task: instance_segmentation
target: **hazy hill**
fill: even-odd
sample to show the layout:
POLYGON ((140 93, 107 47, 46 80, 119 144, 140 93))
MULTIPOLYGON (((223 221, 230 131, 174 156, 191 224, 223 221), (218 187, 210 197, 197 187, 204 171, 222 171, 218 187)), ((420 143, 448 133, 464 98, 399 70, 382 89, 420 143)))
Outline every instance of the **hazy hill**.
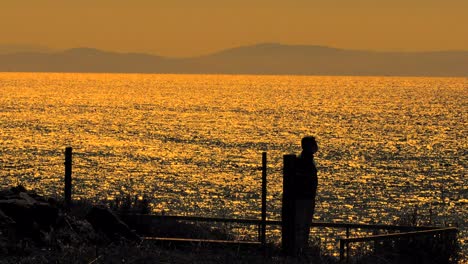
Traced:
POLYGON ((161 66, 168 60, 161 57, 146 54, 128 53, 129 54, 121 53, 109 52, 88 48, 77 48, 55 53, 48 53, 26 52, 0 55, 0 71, 14 71, 62 72, 153 72, 158 72, 162 70, 161 66))
POLYGON ((414 52, 379 52, 359 50, 348 50, 319 46, 284 45, 272 43, 251 46, 239 47, 204 56, 189 58, 177 59, 138 53, 119 53, 102 51, 88 48, 81 48, 52 53, 26 52, 0 55, 0 71, 84 72, 116 72, 167 73, 209 73, 232 74, 289 74, 312 75, 379 75, 402 76, 468 76, 468 51, 414 52))
POLYGON ((47 47, 42 46, 38 45, 18 44, 0 44, 0 54, 18 53, 21 52, 52 52, 53 50, 47 47))

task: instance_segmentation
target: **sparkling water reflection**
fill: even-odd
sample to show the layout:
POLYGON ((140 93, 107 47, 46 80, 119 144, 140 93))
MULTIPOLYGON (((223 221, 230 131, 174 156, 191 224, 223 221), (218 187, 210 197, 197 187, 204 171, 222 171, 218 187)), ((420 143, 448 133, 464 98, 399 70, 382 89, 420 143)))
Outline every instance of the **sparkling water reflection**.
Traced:
POLYGON ((260 214, 260 173, 261 151, 268 151, 269 161, 268 206, 270 219, 278 219, 280 212, 282 154, 299 151, 300 138, 307 134, 316 135, 321 148, 316 157, 320 179, 316 220, 364 223, 394 223, 404 211, 412 212, 416 208, 423 221, 456 223, 462 227, 465 240, 468 196, 465 173, 467 165, 467 110, 468 78, 326 77, 270 76, 160 75, 0 73, 0 186, 10 186, 20 183, 48 194, 60 195, 62 190, 63 151, 66 146, 74 146, 74 196, 79 197, 111 199, 120 193, 147 194, 153 198, 153 211, 179 214, 259 218, 260 214))

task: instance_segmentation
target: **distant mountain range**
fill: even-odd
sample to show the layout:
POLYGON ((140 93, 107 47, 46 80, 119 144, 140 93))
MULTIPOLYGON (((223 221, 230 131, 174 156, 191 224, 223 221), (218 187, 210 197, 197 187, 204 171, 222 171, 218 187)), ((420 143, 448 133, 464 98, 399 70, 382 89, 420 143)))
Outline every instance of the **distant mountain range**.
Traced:
POLYGON ((23 52, 53 52, 54 50, 44 46, 27 44, 0 44, 0 54, 18 53, 23 52))
POLYGON ((410 52, 383 52, 359 50, 347 50, 321 46, 287 45, 272 43, 266 43, 257 45, 234 48, 203 56, 187 58, 172 58, 140 53, 121 53, 104 51, 90 48, 79 48, 62 51, 25 51, 5 53, 0 53, 0 71, 7 72, 98 72, 121 73, 198 73, 221 74, 247 74, 334 75, 413 76, 453 76, 468 77, 468 51, 410 52))

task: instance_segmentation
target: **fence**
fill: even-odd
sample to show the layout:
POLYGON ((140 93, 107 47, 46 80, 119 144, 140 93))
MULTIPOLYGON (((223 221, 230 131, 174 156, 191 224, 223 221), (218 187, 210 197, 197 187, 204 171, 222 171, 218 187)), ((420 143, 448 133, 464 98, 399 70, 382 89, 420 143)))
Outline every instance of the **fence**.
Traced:
MULTIPOLYGON (((440 228, 430 227, 430 230, 426 230, 409 232, 398 233, 390 234, 378 235, 363 237, 346 238, 340 239, 340 260, 345 260, 348 264, 350 255, 349 252, 349 243, 369 242, 373 242, 375 243, 381 241, 390 241, 394 242, 403 239, 416 239, 421 237, 425 237, 427 242, 433 247, 439 244, 443 244, 446 246, 451 242, 448 240, 456 240, 456 234, 458 231, 458 229, 453 227, 445 228, 440 228)), ((374 244, 374 252, 378 250, 379 246, 374 244)), ((443 255, 444 251, 439 251, 438 252, 443 255)), ((443 256, 446 257, 451 257, 449 256, 443 256)))
MULTIPOLYGON (((146 224, 150 223, 154 220, 171 220, 180 221, 203 222, 235 223, 240 224, 257 226, 258 234, 258 243, 262 245, 266 245, 266 234, 267 226, 281 226, 281 238, 283 251, 288 255, 295 254, 294 220, 292 211, 293 209, 292 203, 294 190, 291 189, 292 183, 294 176, 294 155, 284 155, 283 184, 283 197, 282 220, 266 220, 267 174, 267 154, 263 151, 262 156, 262 190, 261 219, 245 219, 202 217, 161 215, 141 214, 133 214, 121 215, 125 219, 135 221, 142 224, 146 224)), ((330 222, 313 222, 310 228, 332 228, 345 230, 346 238, 339 238, 339 256, 341 261, 349 262, 350 254, 350 244, 354 243, 388 241, 395 241, 404 238, 410 238, 427 237, 433 239, 439 237, 446 237, 457 233, 459 229, 453 228, 423 227, 390 225, 368 224, 336 223, 330 222), (375 232, 376 230, 397 231, 401 233, 386 234, 358 237, 351 237, 351 229, 361 229, 375 232)), ((71 171, 72 173, 72 147, 67 147, 65 153, 65 188, 64 192, 65 204, 68 208, 71 204, 72 184, 71 171)), ((446 239, 439 240, 443 243, 447 243, 446 239)))

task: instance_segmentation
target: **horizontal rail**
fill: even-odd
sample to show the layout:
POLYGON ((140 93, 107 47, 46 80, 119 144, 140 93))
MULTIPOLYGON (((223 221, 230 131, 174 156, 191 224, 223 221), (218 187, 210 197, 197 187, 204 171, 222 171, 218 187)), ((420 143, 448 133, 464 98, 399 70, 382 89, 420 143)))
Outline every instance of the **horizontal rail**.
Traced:
POLYGON ((346 264, 349 260, 349 243, 359 242, 380 241, 390 240, 394 240, 402 238, 411 238, 423 236, 436 235, 444 233, 457 233, 459 229, 452 227, 446 228, 435 228, 428 230, 424 230, 408 232, 388 234, 376 235, 363 237, 347 238, 340 238, 340 261, 343 261, 345 254, 345 247, 346 249, 346 264))
MULTIPOLYGON (((427 226, 418 227, 412 226, 385 225, 381 224, 360 224, 344 223, 322 222, 312 222, 310 227, 339 228, 346 229, 347 237, 349 234, 349 229, 370 229, 402 231, 404 232, 400 233, 389 234, 369 236, 365 237, 345 238, 340 239, 340 260, 343 260, 346 245, 346 259, 348 262, 349 252, 349 244, 355 242, 373 241, 397 239, 397 238, 421 236, 426 235, 432 235, 447 232, 458 232, 458 228, 443 228, 427 226)), ((143 221, 159 220, 172 219, 170 220, 209 222, 235 223, 256 225, 260 226, 262 224, 262 220, 258 219, 243 219, 227 218, 207 217, 185 216, 163 215, 139 214, 123 214, 122 217, 135 217, 143 221)), ((266 220, 265 225, 281 225, 283 221, 273 220, 266 220)))
POLYGON ((362 237, 349 238, 345 238, 339 239, 345 243, 360 242, 373 241, 390 240, 400 238, 412 237, 430 235, 434 235, 447 232, 458 232, 458 229, 453 227, 449 227, 451 228, 443 228, 428 230, 408 232, 401 233, 387 234, 377 235, 362 237))
POLYGON ((165 242, 180 243, 196 243, 213 244, 217 244, 238 245, 261 245, 261 243, 259 242, 250 241, 230 240, 219 240, 205 239, 183 238, 178 238, 156 237, 143 237, 144 242, 145 241, 165 242))
MULTIPOLYGON (((235 223, 248 224, 257 225, 261 224, 261 220, 255 219, 242 219, 226 218, 206 217, 184 216, 162 215, 138 214, 123 214, 122 217, 137 217, 143 220, 179 220, 183 221, 204 222, 212 222, 231 223, 235 223)), ((275 223, 279 221, 266 221, 268 225, 273 225, 278 224, 279 226, 282 222, 275 223)))
POLYGON ((326 227, 337 228, 358 229, 371 229, 392 230, 428 230, 437 228, 438 227, 414 226, 401 226, 395 225, 373 224, 364 224, 344 223, 322 222, 312 222, 310 227, 326 227))
MULTIPOLYGON (((140 214, 124 214, 120 216, 127 217, 137 217, 141 219, 150 220, 159 220, 166 219, 187 221, 202 222, 210 222, 233 223, 259 225, 263 222, 259 219, 244 219, 228 218, 206 217, 186 216, 164 215, 140 214)), ((431 230, 436 229, 439 227, 422 226, 424 227, 390 225, 376 224, 362 224, 344 223, 322 222, 312 222, 310 227, 327 227, 331 228, 368 229, 395 230, 405 231, 408 230, 412 231, 415 230, 431 230)), ((266 225, 275 225, 279 226, 283 223, 279 220, 266 220, 266 225)))

